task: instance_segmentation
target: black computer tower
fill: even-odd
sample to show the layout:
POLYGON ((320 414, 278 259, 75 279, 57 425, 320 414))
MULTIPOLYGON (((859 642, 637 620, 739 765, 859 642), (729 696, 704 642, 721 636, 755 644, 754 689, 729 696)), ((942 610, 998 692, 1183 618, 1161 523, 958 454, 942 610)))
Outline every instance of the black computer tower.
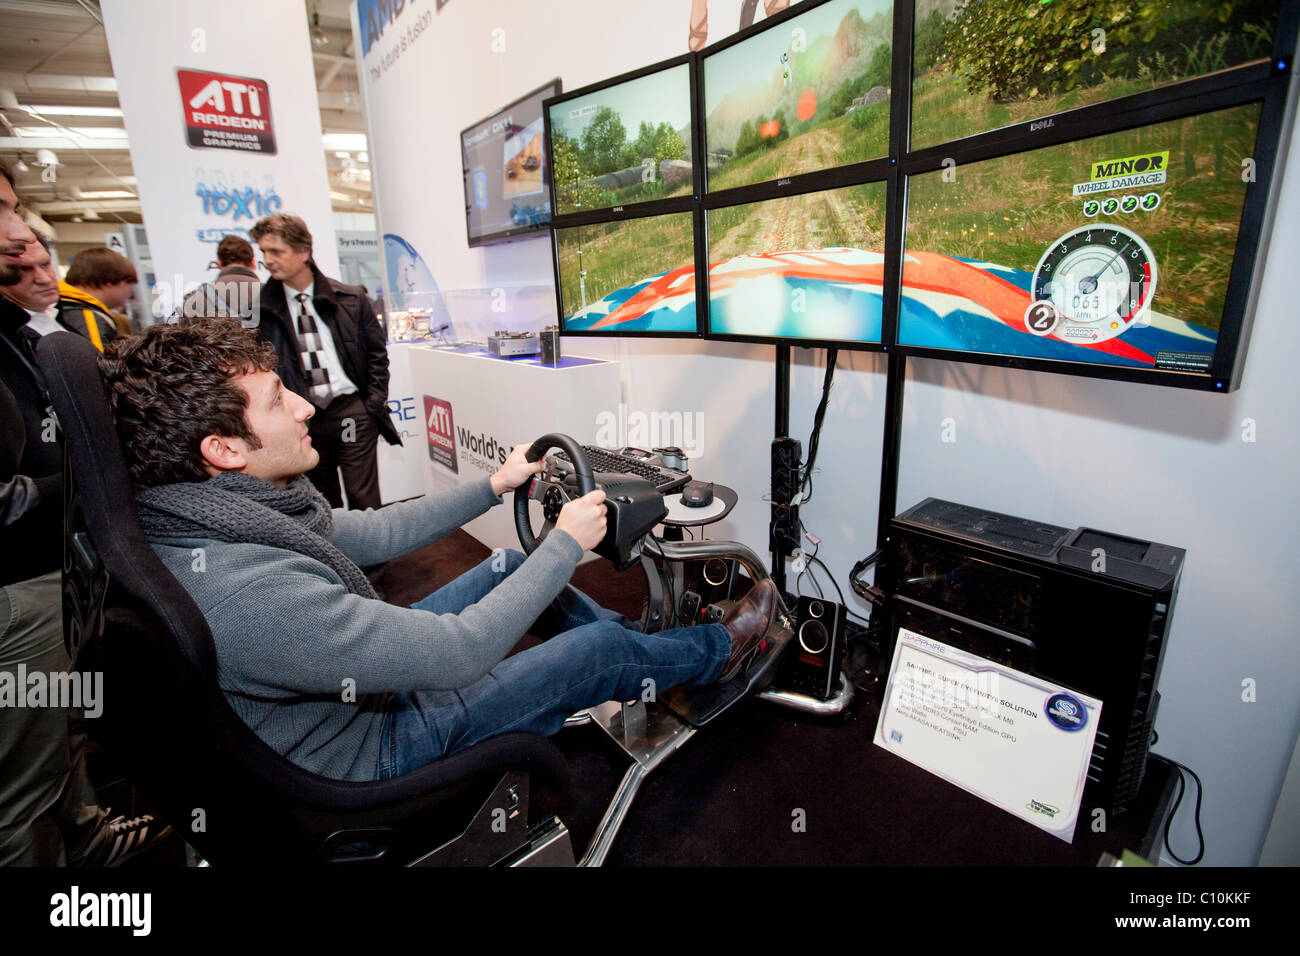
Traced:
POLYGON ((1096 807, 1119 813, 1140 789, 1158 702, 1157 687, 1185 550, 1086 528, 1069 529, 930 498, 892 519, 885 554, 877 566, 876 585, 889 596, 888 632, 881 670, 886 673, 900 626, 1098 698, 1103 702, 1081 815, 1096 807))

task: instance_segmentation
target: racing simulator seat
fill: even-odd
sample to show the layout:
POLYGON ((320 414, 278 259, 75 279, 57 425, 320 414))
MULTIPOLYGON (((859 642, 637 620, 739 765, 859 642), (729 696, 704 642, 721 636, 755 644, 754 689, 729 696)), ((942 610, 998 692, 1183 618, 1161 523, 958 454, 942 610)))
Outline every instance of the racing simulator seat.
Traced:
MULTIPOLYGON (((306 772, 268 747, 231 709, 219 687, 211 632, 187 592, 162 564, 141 533, 134 505, 134 491, 112 423, 92 343, 72 333, 54 333, 40 340, 38 358, 65 441, 64 634, 77 669, 102 672, 106 693, 101 716, 90 723, 93 735, 162 818, 206 861, 242 863, 425 865, 573 865, 574 856, 568 831, 557 817, 529 821, 529 792, 534 783, 567 793, 570 775, 564 757, 550 739, 528 734, 503 734, 406 776, 378 782, 343 782, 306 772)), ((540 501, 548 533, 565 498, 603 486, 608 496, 609 531, 596 552, 625 569, 640 560, 651 584, 644 626, 652 631, 686 622, 676 598, 720 561, 744 568, 754 584, 768 574, 755 554, 743 545, 721 541, 659 542, 648 533, 665 515, 661 496, 647 481, 592 472, 581 447, 565 436, 548 435, 533 445, 532 461, 556 445, 570 455, 567 469, 550 460, 546 471, 515 492, 516 525, 526 552, 538 546, 529 521, 529 501, 540 501)), ((571 718, 571 723, 596 722, 633 761, 580 863, 597 866, 604 860, 642 780, 700 728, 770 680, 792 636, 788 614, 779 604, 763 647, 746 671, 725 685, 665 693, 655 701, 611 702, 571 718)))

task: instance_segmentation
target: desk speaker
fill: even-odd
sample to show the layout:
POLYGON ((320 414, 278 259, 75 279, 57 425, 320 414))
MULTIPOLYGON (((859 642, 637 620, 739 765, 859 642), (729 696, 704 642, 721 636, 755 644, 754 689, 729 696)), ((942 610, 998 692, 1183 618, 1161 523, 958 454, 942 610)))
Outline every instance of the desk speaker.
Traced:
POLYGON ((842 605, 816 597, 800 596, 795 609, 796 625, 793 645, 787 653, 780 681, 782 687, 824 700, 829 699, 838 687, 840 667, 843 654, 846 613, 842 605))

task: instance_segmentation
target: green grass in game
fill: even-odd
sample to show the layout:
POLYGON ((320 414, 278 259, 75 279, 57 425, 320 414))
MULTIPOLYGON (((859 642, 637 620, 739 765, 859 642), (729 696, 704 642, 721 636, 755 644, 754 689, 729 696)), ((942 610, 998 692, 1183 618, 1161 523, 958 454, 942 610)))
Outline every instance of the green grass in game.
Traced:
POLYGON ((912 177, 908 188, 907 248, 996 263, 1032 271, 1047 248, 1064 233, 1090 222, 1107 221, 1122 225, 1143 237, 1153 251, 1159 271, 1155 310, 1215 330, 1219 328, 1247 184, 1242 177, 1248 174, 1260 109, 1254 104, 954 168, 945 182, 943 171, 912 177), (1096 193, 1096 199, 1157 191, 1162 202, 1155 211, 1087 218, 1082 211, 1085 196, 1072 196, 1072 184, 1089 181, 1092 162, 1168 150, 1169 166, 1166 184, 1096 193))
POLYGON ((691 212, 668 215, 561 229, 556 232, 564 316, 571 316, 583 308, 583 292, 588 306, 610 294, 637 281, 694 263, 693 218, 691 212))
POLYGON ((818 124, 768 149, 739 158, 710 173, 707 184, 709 191, 715 191, 880 158, 888 153, 889 105, 888 100, 818 124))
POLYGON ((884 251, 886 185, 880 182, 816 192, 711 210, 708 214, 709 260, 711 265, 745 254, 763 254, 834 247, 846 247, 874 251, 884 251))

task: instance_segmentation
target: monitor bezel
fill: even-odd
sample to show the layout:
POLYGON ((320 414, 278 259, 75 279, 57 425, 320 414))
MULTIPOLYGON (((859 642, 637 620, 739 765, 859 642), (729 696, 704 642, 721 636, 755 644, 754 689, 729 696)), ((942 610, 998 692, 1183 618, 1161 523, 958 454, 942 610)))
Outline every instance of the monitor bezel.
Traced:
POLYGON ((894 238, 890 230, 890 205, 896 185, 895 165, 888 158, 860 165, 867 168, 841 167, 795 178, 751 185, 706 196, 701 206, 706 266, 703 284, 697 279, 697 293, 701 299, 702 334, 709 340, 878 352, 887 351, 890 270, 890 245, 894 238), (876 183, 885 184, 885 224, 884 275, 882 283, 882 320, 880 341, 867 342, 858 340, 736 334, 712 331, 711 323, 710 266, 708 231, 708 213, 717 209, 876 183))
POLYGON ((551 223, 552 268, 554 277, 557 323, 561 336, 600 339, 636 338, 663 339, 700 339, 703 317, 701 302, 707 301, 701 296, 700 263, 703 246, 703 213, 696 203, 684 209, 648 211, 641 215, 623 215, 600 218, 592 218, 584 214, 582 220, 560 224, 551 223), (657 331, 653 330, 601 331, 567 329, 562 298, 558 239, 555 234, 561 229, 610 223, 623 223, 687 212, 692 213, 693 247, 695 270, 695 300, 696 322, 694 330, 657 331))
POLYGON ((1024 120, 991 129, 979 130, 962 137, 914 148, 912 142, 912 105, 915 92, 915 78, 911 69, 915 47, 915 0, 903 0, 909 14, 906 53, 909 67, 904 79, 907 95, 907 106, 905 120, 905 138, 900 141, 900 152, 911 157, 923 156, 940 149, 951 149, 954 144, 976 141, 999 141, 1002 136, 1011 136, 1052 119, 1128 101, 1146 98, 1158 103, 1178 88, 1203 80, 1212 82, 1218 77, 1228 76, 1247 68, 1271 64, 1294 48, 1294 23, 1291 24, 1292 38, 1290 48, 1281 40, 1289 19, 1295 20, 1295 11, 1286 9, 1291 6, 1282 0, 1275 25, 1273 53, 1271 57, 1263 57, 1210 73, 1183 79, 1144 91, 1106 99, 1098 102, 1030 117, 1024 120))
POLYGON ((702 174, 700 164, 696 160, 700 137, 697 123, 698 79, 696 66, 697 54, 687 53, 546 99, 542 104, 545 142, 548 158, 552 155, 552 132, 550 113, 553 106, 657 73, 682 66, 687 67, 691 118, 692 185, 691 194, 576 212, 560 213, 555 178, 552 174, 549 183, 552 211, 551 228, 564 228, 572 225, 606 221, 613 218, 640 218, 657 213, 680 212, 694 209, 701 191, 702 174))
MULTIPOLYGON (((554 89, 554 95, 562 95, 562 79, 557 76, 551 81, 542 85, 507 104, 461 130, 458 141, 462 161, 463 193, 465 201, 466 235, 469 248, 488 246, 516 240, 545 232, 550 228, 550 220, 532 225, 496 231, 475 237, 471 231, 470 216, 469 170, 466 161, 464 137, 469 131, 484 124, 548 89, 554 89)), ((550 154, 547 148, 543 170, 544 190, 551 202, 551 220, 554 216, 554 203, 550 186, 550 154)), ((545 118, 545 106, 543 101, 542 111, 545 118)))
MULTIPOLYGON (((1279 183, 1275 166, 1290 127, 1285 120, 1292 71, 1278 68, 1276 59, 1267 63, 1252 63, 1226 72, 1067 111, 905 155, 900 165, 906 191, 912 176, 938 171, 948 159, 960 166, 1254 103, 1261 104, 1255 145, 1256 177, 1248 186, 1242 208, 1217 341, 1208 372, 1169 370, 917 346, 903 343, 896 325, 891 345, 903 355, 1220 392, 1229 392, 1239 387, 1260 275, 1255 266, 1262 261, 1279 183)), ((905 196, 900 253, 905 255, 907 247, 905 196)), ((901 317, 902 291, 901 260, 897 298, 901 317)))
MULTIPOLYGON (((712 198, 719 205, 731 205, 753 200, 742 198, 758 188, 781 184, 803 190, 826 188, 815 184, 836 181, 844 175, 871 175, 875 168, 896 154, 894 147, 894 116, 896 109, 891 95, 890 110, 890 137, 883 155, 869 160, 738 186, 715 190, 708 188, 707 163, 707 115, 705 111, 705 63, 708 58, 758 35, 778 28, 783 24, 833 0, 804 0, 777 14, 754 24, 698 51, 697 58, 699 119, 697 123, 701 154, 705 159, 699 192, 706 203, 712 198)), ((912 5, 906 0, 892 0, 894 27, 891 43, 891 76, 897 78, 897 59, 895 53, 898 37, 899 7, 912 5)))

